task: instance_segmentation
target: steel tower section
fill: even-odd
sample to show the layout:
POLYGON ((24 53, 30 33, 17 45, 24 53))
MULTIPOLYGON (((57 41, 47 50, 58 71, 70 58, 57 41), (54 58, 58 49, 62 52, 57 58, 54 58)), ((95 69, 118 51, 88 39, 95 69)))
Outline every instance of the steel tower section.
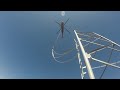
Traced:
POLYGON ((76 31, 74 30, 77 40, 79 44, 79 46, 82 52, 82 54, 84 58, 85 63, 87 68, 90 79, 95 79, 94 73, 93 72, 89 61, 87 56, 87 52, 85 52, 84 48, 81 42, 81 38, 79 37, 78 36, 76 31))
MULTIPOLYGON (((81 70, 82 71, 81 74, 82 79, 84 78, 84 74, 86 74, 86 72, 83 72, 83 68, 88 68, 87 69, 87 71, 90 79, 95 79, 95 78, 94 74, 93 69, 96 69, 105 67, 101 76, 102 77, 105 71, 107 66, 109 66, 120 69, 120 66, 116 65, 116 64, 120 63, 120 61, 118 61, 110 63, 110 60, 112 56, 113 52, 120 52, 120 45, 105 37, 96 33, 92 32, 79 32, 75 30, 74 31, 75 35, 77 40, 74 39, 74 40, 76 44, 76 48, 78 52, 78 58, 81 70), (101 55, 102 54, 106 56, 107 56, 108 60, 106 61, 104 60, 105 58, 103 60, 101 59, 95 58, 95 55, 92 55, 97 53, 97 55, 99 55, 98 53, 99 51, 101 55), (93 67, 91 66, 91 62, 89 61, 93 61, 98 62, 102 64, 103 64, 103 65, 95 67, 93 67), (89 47, 88 49, 92 49, 89 51, 85 48, 89 45, 96 45, 92 48, 89 47), (109 53, 110 53, 108 57, 105 52, 105 55, 103 51, 107 49, 111 50, 106 52, 109 53), (84 60, 85 66, 83 67, 84 66, 80 63, 83 63, 84 60), (83 60, 81 60, 81 59, 81 55, 83 57, 82 59, 85 59, 83 60), (92 37, 92 41, 90 40, 92 37), (88 44, 85 44, 86 42, 88 44), (83 43, 84 41, 85 43, 83 43), (96 47, 97 45, 97 49, 96 47)), ((102 55, 101 57, 103 57, 102 55)))

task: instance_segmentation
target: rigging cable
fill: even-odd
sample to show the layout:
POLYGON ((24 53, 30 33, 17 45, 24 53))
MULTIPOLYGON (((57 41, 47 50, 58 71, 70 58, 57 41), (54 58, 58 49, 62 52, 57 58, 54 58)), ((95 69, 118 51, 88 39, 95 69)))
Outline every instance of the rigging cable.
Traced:
POLYGON ((73 60, 77 57, 77 54, 72 58, 65 61, 60 61, 55 58, 59 58, 73 51, 75 48, 70 49, 66 51, 63 52, 65 53, 60 54, 62 53, 58 53, 54 50, 55 48, 55 46, 59 38, 60 34, 61 33, 59 33, 56 40, 55 40, 52 50, 52 55, 55 61, 56 61, 60 63, 64 63, 69 62, 73 60), (60 55, 57 57, 55 57, 55 54, 60 55))
MULTIPOLYGON (((102 78, 108 65, 106 65, 100 77, 100 80, 102 78)), ((110 53, 110 56, 107 62, 109 63, 110 59, 111 61, 112 52, 113 54, 113 49, 112 49, 110 53)), ((114 49, 115 44, 114 43, 113 47, 114 49)))
MULTIPOLYGON (((54 55, 53 51, 52 51, 52 55, 55 61, 60 63, 66 63, 66 62, 69 62, 73 60, 77 57, 77 54, 72 59, 69 59, 65 61, 60 61, 56 59, 56 57, 54 55)), ((53 49, 52 49, 53 50, 53 49)))

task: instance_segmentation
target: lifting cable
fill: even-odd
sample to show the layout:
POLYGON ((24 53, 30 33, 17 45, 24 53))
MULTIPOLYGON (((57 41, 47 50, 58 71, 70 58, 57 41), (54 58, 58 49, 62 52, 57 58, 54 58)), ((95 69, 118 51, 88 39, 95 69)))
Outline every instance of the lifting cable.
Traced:
POLYGON ((55 40, 52 50, 52 55, 55 61, 59 62, 60 63, 64 63, 69 62, 73 60, 77 57, 77 54, 72 58, 65 61, 60 61, 56 59, 62 57, 65 55, 73 51, 75 48, 72 48, 67 50, 62 53, 59 53, 54 50, 57 42, 60 36, 60 33, 59 33, 56 40, 55 40), (56 57, 55 57, 55 54, 60 56, 56 57))

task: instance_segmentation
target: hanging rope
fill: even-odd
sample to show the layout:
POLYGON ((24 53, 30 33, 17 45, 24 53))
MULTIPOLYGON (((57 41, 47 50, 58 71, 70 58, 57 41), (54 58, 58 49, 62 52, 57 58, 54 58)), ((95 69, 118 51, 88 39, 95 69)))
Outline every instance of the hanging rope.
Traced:
POLYGON ((65 51, 62 53, 57 53, 53 48, 53 52, 58 55, 62 55, 61 56, 69 53, 73 51, 75 48, 71 48, 73 49, 69 49, 65 51))
MULTIPOLYGON (((77 53, 72 59, 69 59, 65 61, 60 61, 55 58, 57 57, 55 57, 53 52, 52 51, 52 55, 55 61, 59 63, 65 63, 69 62, 73 60, 77 57, 77 53)), ((52 50, 53 50, 53 49, 52 48, 52 50)))
POLYGON ((66 50, 62 53, 59 53, 55 51, 55 47, 60 36, 60 33, 59 33, 56 40, 55 40, 52 50, 52 55, 55 61, 60 63, 64 63, 69 62, 73 60, 78 56, 76 55, 72 58, 65 61, 61 61, 57 60, 57 59, 62 57, 70 53, 74 50, 76 49, 74 48, 73 48, 66 50), (56 58, 55 54, 58 55, 56 58))
MULTIPOLYGON (((108 65, 106 65, 100 77, 100 80, 102 78, 108 65)), ((107 62, 108 62, 108 64, 111 59, 112 54, 113 50, 114 49, 112 49, 110 53, 110 56, 107 62)), ((115 45, 113 45, 113 48, 114 48, 115 45)))

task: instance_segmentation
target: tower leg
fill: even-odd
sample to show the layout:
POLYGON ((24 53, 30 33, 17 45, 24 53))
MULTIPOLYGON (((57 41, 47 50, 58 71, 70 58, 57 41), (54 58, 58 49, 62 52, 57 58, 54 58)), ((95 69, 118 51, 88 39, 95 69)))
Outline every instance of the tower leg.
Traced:
POLYGON ((78 36, 76 31, 74 29, 74 32, 76 36, 81 50, 83 57, 85 61, 85 62, 88 72, 90 79, 95 79, 94 74, 89 61, 87 55, 86 57, 86 53, 82 44, 79 37, 78 36))

